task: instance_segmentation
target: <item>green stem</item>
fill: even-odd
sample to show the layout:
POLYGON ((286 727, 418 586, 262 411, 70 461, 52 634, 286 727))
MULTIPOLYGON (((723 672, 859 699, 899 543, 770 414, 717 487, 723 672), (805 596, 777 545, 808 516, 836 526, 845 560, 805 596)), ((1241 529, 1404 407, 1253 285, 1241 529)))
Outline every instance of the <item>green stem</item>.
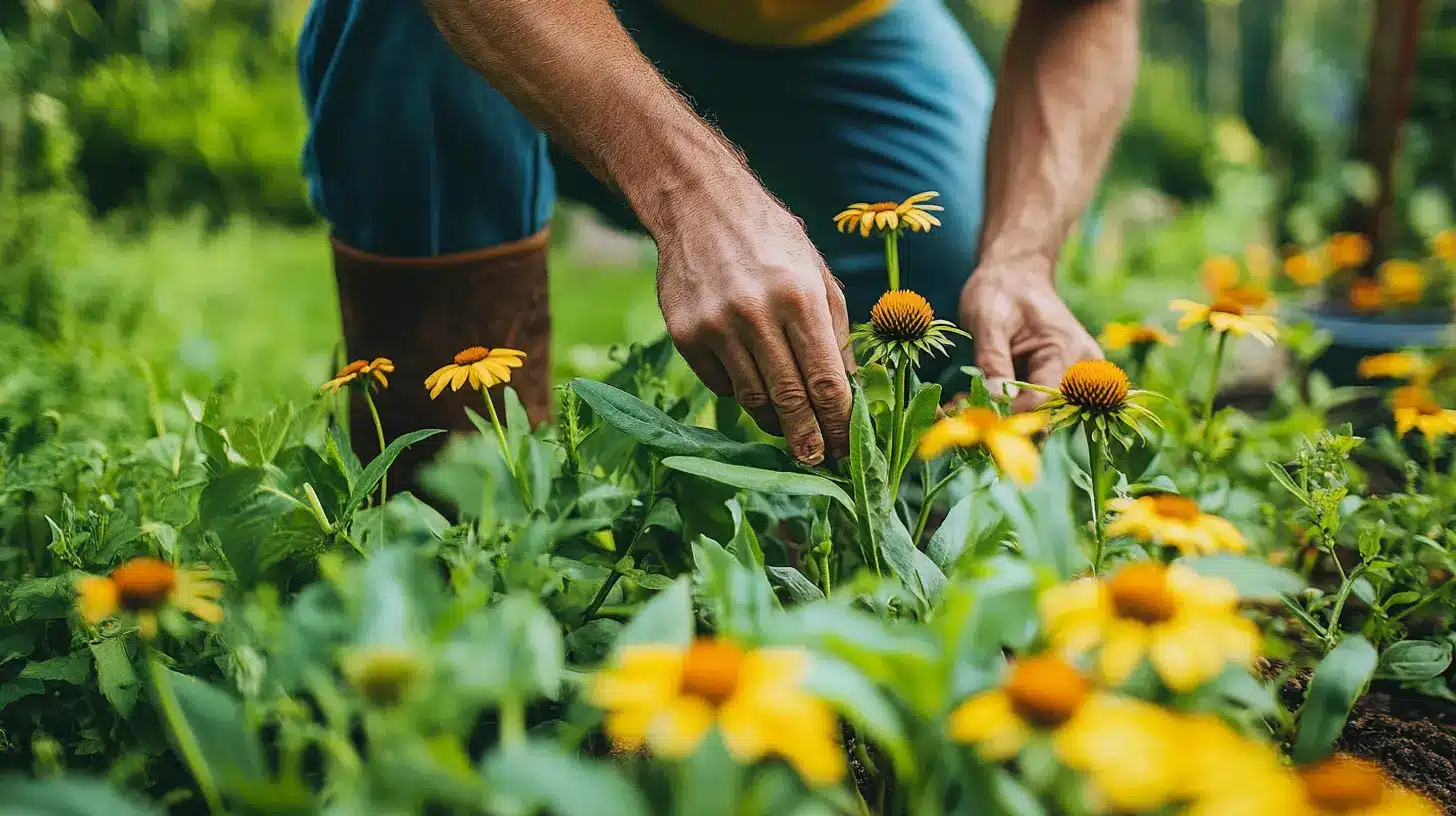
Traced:
POLYGON ((1447 590, 1456 585, 1456 581, 1447 581, 1418 601, 1411 606, 1391 618, 1391 622, 1399 622, 1414 612, 1423 608, 1433 601, 1445 595, 1447 590))
POLYGON ((500 737, 502 746, 508 749, 519 747, 525 743, 525 715, 523 703, 517 698, 511 697, 503 702, 500 709, 500 737))
POLYGON ((831 597, 832 585, 830 567, 830 556, 827 550, 821 556, 821 578, 824 592, 826 599, 831 597))
MULTIPOLYGON (((366 403, 368 407, 375 430, 380 452, 382 454, 386 446, 381 420, 371 393, 371 389, 366 385, 363 390, 366 403)), ((384 504, 388 496, 387 487, 387 470, 380 476, 379 495, 380 505, 384 504)))
POLYGON ((898 290, 900 286, 900 272, 898 254, 898 230, 893 230, 885 233, 886 260, 889 286, 889 290, 898 290))
POLYGON ((488 391, 484 391, 485 402, 491 422, 501 446, 502 455, 506 462, 513 477, 516 477, 516 465, 501 421, 488 391))
POLYGON ((167 727, 177 748, 194 778, 211 814, 221 814, 225 812, 213 777, 194 734, 187 725, 174 692, 166 676, 165 669, 151 652, 151 647, 144 644, 144 649, 155 696, 167 727))
POLYGON ((901 460, 904 455, 903 447, 905 443, 904 425, 905 421, 908 374, 910 366, 907 361, 901 361, 895 372, 893 401, 889 445, 889 471, 888 476, 891 502, 893 503, 898 495, 902 472, 901 460))
POLYGON ((1213 408, 1223 361, 1225 356, 1228 338, 1228 332, 1220 332, 1215 351, 1210 373, 1208 390, 1205 398, 1203 414, 1205 421, 1205 438, 1211 437, 1212 431, 1213 408))
MULTIPOLYGON (((584 611, 582 618, 583 623, 589 622, 601 607, 610 593, 622 576, 614 563, 610 574, 584 611)), ((637 531, 618 561, 631 555, 646 530, 645 526, 637 531)), ((651 514, 656 505, 655 501, 648 507, 644 520, 651 514)))
POLYGON ((1435 440, 1428 436, 1425 439, 1428 456, 1427 469, 1427 477, 1426 490, 1428 494, 1435 495, 1437 474, 1437 448, 1435 440))
POLYGON ((947 487, 954 477, 958 475, 962 468, 959 461, 952 468, 950 472, 930 489, 925 495, 920 509, 912 539, 918 546, 920 540, 928 523, 929 515, 936 497, 947 487))
POLYGON ((1339 623, 1344 607, 1353 587, 1354 580, 1359 577, 1363 569, 1363 565, 1354 569, 1347 578, 1343 581, 1334 606, 1332 610, 1330 620, 1326 632, 1325 640, 1328 647, 1333 647, 1339 634, 1339 623))
POLYGON ((1089 421, 1082 425, 1088 448, 1090 474, 1092 482, 1092 507, 1094 538, 1094 558, 1092 566, 1094 574, 1100 571, 1105 548, 1104 513, 1104 503, 1102 493, 1103 476, 1106 465, 1106 453, 1096 436, 1089 421))

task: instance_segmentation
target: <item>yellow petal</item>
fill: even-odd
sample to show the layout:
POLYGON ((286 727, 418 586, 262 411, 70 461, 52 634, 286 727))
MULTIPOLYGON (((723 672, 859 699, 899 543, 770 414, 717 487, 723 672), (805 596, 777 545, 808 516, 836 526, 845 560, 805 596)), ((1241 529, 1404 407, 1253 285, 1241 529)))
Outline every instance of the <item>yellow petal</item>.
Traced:
POLYGON ((693 752, 713 723, 715 712, 706 701, 696 697, 679 696, 667 700, 651 719, 647 729, 647 739, 654 752, 670 758, 681 758, 693 752))
POLYGON ((919 203, 930 200, 941 195, 935 191, 927 191, 911 195, 901 203, 900 207, 907 207, 919 203))
POLYGON ((452 375, 450 382, 451 391, 458 391, 470 378, 470 367, 459 367, 452 375))
POLYGON ((150 610, 142 610, 137 612, 137 617, 138 631, 141 637, 148 640, 155 638, 158 631, 158 620, 154 611, 150 610))
POLYGON ((1018 755, 1032 734, 1028 724, 1015 714, 1010 699, 1003 690, 997 689, 976 696, 964 702, 951 713, 948 725, 951 738, 958 742, 976 744, 980 754, 990 761, 1003 761, 1018 755))
POLYGON ((1120 685, 1129 677, 1148 651, 1149 633, 1147 626, 1139 622, 1115 618, 1108 626, 1097 657, 1098 671, 1107 682, 1114 685, 1120 685))
POLYGON ((77 584, 77 603, 82 619, 92 625, 119 612, 119 592, 115 583, 108 578, 87 576, 80 579, 77 584))
POLYGON ((1038 601, 1040 617, 1056 649, 1065 654, 1075 655, 1088 651, 1100 642, 1111 619, 1110 611, 1101 585, 1094 579, 1084 578, 1053 587, 1043 592, 1038 601))
POLYGON ((866 214, 860 221, 860 232, 862 237, 869 237, 874 226, 874 218, 872 214, 866 214))
POLYGON ((986 439, 986 446, 992 455, 999 469, 1019 485, 1026 486, 1035 482, 1039 475, 1041 460, 1039 452, 1035 445, 1025 437, 1010 433, 992 431, 986 439))
POLYGON ((587 696, 592 705, 607 709, 630 705, 661 703, 675 691, 682 673, 684 654, 680 648, 662 646, 632 646, 624 649, 613 666, 596 672, 588 686, 587 696))
POLYGON ((433 388, 436 383, 443 379, 448 381, 449 375, 456 367, 453 363, 440 367, 427 377, 424 384, 426 388, 433 388))
POLYGON ((215 602, 198 598, 194 598, 183 607, 187 612, 204 621, 214 625, 220 623, 224 616, 223 608, 215 602))
POLYGON ((1162 680, 1170 689, 1180 692, 1188 692, 1220 673, 1228 660, 1216 644, 1202 639, 1199 627, 1182 625, 1171 622, 1160 626, 1153 631, 1149 648, 1149 657, 1162 680))
POLYGON ((1049 415, 1041 412, 1030 412, 1026 413, 1014 414, 1001 420, 998 427, 1015 434, 1023 436, 1030 436, 1040 431, 1046 427, 1050 419, 1049 415))

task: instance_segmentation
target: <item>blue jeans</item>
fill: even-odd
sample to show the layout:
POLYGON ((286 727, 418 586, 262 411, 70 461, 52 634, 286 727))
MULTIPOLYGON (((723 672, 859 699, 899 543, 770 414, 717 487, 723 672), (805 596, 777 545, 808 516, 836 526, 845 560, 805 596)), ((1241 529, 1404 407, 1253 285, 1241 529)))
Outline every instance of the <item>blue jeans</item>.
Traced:
MULTIPOLYGON (((837 233, 830 219, 850 202, 900 199, 923 190, 940 190, 944 227, 929 234, 907 234, 900 247, 904 284, 928 296, 939 315, 953 318, 960 289, 973 267, 983 207, 984 145, 993 96, 990 74, 941 0, 902 0, 882 15, 827 43, 791 48, 752 47, 715 38, 670 16, 650 0, 618 0, 618 15, 648 58, 741 150, 766 186, 800 218, 834 274, 844 282, 852 320, 862 320, 885 285, 883 246, 877 241, 837 233)), ((623 202, 567 157, 555 155, 541 134, 450 50, 417 0, 314 0, 300 42, 300 72, 310 123, 304 163, 311 199, 340 241, 375 254, 410 257, 438 255, 490 247, 535 234, 548 224, 556 195, 593 205, 619 224, 634 223, 623 202)))

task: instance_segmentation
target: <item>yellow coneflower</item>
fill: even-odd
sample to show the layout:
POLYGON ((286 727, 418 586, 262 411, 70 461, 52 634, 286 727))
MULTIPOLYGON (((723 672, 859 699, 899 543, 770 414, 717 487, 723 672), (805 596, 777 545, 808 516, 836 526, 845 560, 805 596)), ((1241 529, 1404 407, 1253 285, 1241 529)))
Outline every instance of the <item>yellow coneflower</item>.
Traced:
POLYGON ((942 224, 932 213, 943 211, 942 206, 923 203, 939 196, 938 192, 928 191, 913 195, 901 202, 853 203, 833 218, 839 232, 858 231, 863 237, 908 229, 914 232, 927 232, 942 224))
POLYGON ((1182 314, 1177 326, 1182 331, 1196 325, 1207 325, 1212 332, 1253 337, 1266 345, 1272 345, 1278 333, 1278 327, 1273 316, 1261 314, 1251 314, 1243 304, 1229 298, 1221 298, 1209 305, 1186 299, 1177 299, 1170 302, 1169 308, 1182 314))
POLYGON ((1426 382, 1434 372, 1435 365, 1423 356, 1412 352, 1400 351, 1367 356, 1361 359, 1357 366, 1357 375, 1363 379, 1393 379, 1426 382))
POLYGON ((1048 417, 1040 413, 1022 413, 1003 418, 993 409, 976 407, 967 409, 956 415, 943 418, 926 431, 919 444, 919 456, 930 460, 953 448, 984 448, 1002 472, 1019 484, 1030 485, 1039 475, 1041 458, 1031 437, 1046 426, 1048 417))
POLYGON ((1426 286, 1426 272, 1419 263, 1407 260, 1390 260, 1382 263, 1378 271, 1379 284, 1385 302, 1396 305, 1412 305, 1420 302, 1426 286))
POLYGON ((1128 322, 1110 322, 1104 325, 1102 332, 1098 339, 1103 348, 1109 351, 1118 351, 1128 349, 1149 348, 1156 345, 1167 345, 1172 343, 1172 336, 1160 327, 1128 322))
POLYGON ((1199 274, 1203 287, 1212 294, 1216 295, 1239 284, 1241 276, 1241 270, 1237 261, 1232 257, 1225 255, 1213 255, 1204 260, 1200 266, 1199 274))
POLYGON ((1295 252, 1287 257, 1284 262, 1283 269, 1285 275, 1298 286, 1305 287, 1311 286, 1321 283, 1328 275, 1330 270, 1315 253, 1295 252))
POLYGON ((1119 515, 1107 528, 1108 536, 1127 535, 1144 542, 1173 547, 1186 557, 1223 552, 1242 552, 1247 549, 1247 542, 1235 526, 1224 518, 1202 512, 1194 500, 1173 494, 1159 494, 1132 499, 1113 499, 1107 506, 1119 515))
POLYGON ((1358 312, 1368 312, 1380 310, 1385 304, 1383 292, 1379 282, 1366 278, 1356 278, 1350 285, 1346 293, 1347 304, 1354 310, 1358 312))
POLYGON ((1433 236, 1430 243, 1433 256, 1446 263, 1456 265, 1456 228, 1447 228, 1433 236))
POLYGON ((388 358, 381 357, 370 360, 355 360, 339 370, 335 377, 322 385, 320 391, 336 392, 341 388, 358 380, 368 384, 377 383, 380 388, 387 388, 389 384, 386 374, 391 373, 396 369, 394 363, 388 358))
POLYGON ((1418 430, 1429 440, 1435 440, 1447 435, 1456 434, 1456 410, 1442 408, 1427 389, 1416 385, 1395 390, 1393 412, 1398 436, 1404 437, 1414 430, 1418 430))
POLYGON ((1121 567, 1107 579, 1085 578, 1052 588, 1043 594, 1039 608, 1048 634, 1057 651, 1074 656, 1096 650, 1098 672, 1108 683, 1121 684, 1146 657, 1168 688, 1185 693, 1221 673, 1230 661, 1247 667, 1257 655, 1260 634, 1253 622, 1237 614, 1237 595, 1232 584, 1223 579, 1205 578, 1180 565, 1167 566, 1154 562, 1140 562, 1121 567))
POLYGON ((1356 233, 1337 233, 1329 237, 1326 247, 1326 253, 1332 266, 1336 269, 1354 269, 1364 266, 1370 259, 1372 250, 1371 243, 1366 236, 1356 233))
POLYGON ((1003 683, 964 702, 951 713, 947 727, 953 741, 974 745, 981 756, 996 763, 1012 759, 1037 735, 1046 735, 1059 759, 1069 767, 1086 774, 1096 793, 1119 812, 1142 812, 1166 804, 1179 790, 1182 768, 1174 746, 1173 718, 1161 709, 1142 702, 1117 698, 1095 690, 1087 678, 1064 660, 1050 655, 1017 659, 1010 666, 1003 683))
POLYGON ((1273 295, 1268 288, 1258 284, 1251 283, 1234 286, 1222 291, 1219 299, 1230 301, 1239 305, 1247 311, 1254 311, 1265 310, 1273 305, 1273 295))
POLYGON ((829 785, 843 778, 847 763, 837 740, 838 722, 828 704, 801 687, 808 668, 808 654, 794 649, 746 650, 729 640, 700 638, 687 648, 662 645, 625 646, 615 664, 592 677, 587 695, 592 704, 606 711, 605 730, 621 749, 634 750, 645 748, 668 758, 681 758, 692 753, 715 724, 731 755, 741 763, 753 763, 766 756, 782 757, 807 783, 829 785))
POLYGON ((1347 755, 1338 755, 1319 764, 1299 769, 1297 775, 1305 807, 1283 812, 1308 814, 1312 816, 1437 816, 1440 812, 1435 805, 1416 794, 1394 784, 1373 764, 1347 755))
POLYGON ((393 706, 404 700, 429 672, 429 665, 412 651, 404 648, 378 646, 355 650, 348 653, 342 662, 343 673, 350 683, 365 697, 380 706, 393 706))
POLYGON ((455 355, 453 362, 438 369, 425 380, 425 387, 429 389, 431 398, 435 398, 448 386, 453 391, 457 391, 468 382, 471 387, 480 390, 486 390, 497 384, 510 382, 511 369, 522 367, 526 353, 515 349, 503 348, 487 348, 475 346, 463 350, 455 355))
POLYGON ((109 617, 120 615, 134 617, 142 637, 150 639, 157 634, 159 613, 167 607, 187 612, 213 625, 221 621, 224 611, 216 602, 223 592, 221 583, 211 578, 211 570, 201 566, 180 568, 156 558, 139 556, 123 564, 106 577, 84 576, 77 582, 77 606, 82 619, 93 625, 109 617))
POLYGON ((1296 777, 1276 749, 1267 743, 1249 739, 1237 733, 1224 721, 1211 713, 1182 716, 1179 723, 1180 747, 1187 763, 1186 787, 1181 798, 1189 803, 1180 811, 1180 816, 1287 816, 1306 813, 1303 793, 1296 777))
POLYGON ((896 289, 884 293, 871 309, 871 321, 856 327, 850 338, 859 351, 860 363, 867 365, 883 362, 893 369, 905 365, 916 367, 921 353, 943 353, 954 345, 948 335, 970 336, 949 321, 935 318, 932 307, 924 297, 908 289, 896 289))

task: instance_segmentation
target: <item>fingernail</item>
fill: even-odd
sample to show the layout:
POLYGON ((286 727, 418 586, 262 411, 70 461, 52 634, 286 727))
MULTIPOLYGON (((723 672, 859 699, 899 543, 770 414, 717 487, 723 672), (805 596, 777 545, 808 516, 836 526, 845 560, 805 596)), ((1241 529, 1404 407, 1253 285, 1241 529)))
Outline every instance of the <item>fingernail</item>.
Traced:
POLYGON ((796 454, 796 460, 802 464, 810 466, 816 466, 822 463, 824 459, 823 453, 818 451, 807 454, 796 454))

